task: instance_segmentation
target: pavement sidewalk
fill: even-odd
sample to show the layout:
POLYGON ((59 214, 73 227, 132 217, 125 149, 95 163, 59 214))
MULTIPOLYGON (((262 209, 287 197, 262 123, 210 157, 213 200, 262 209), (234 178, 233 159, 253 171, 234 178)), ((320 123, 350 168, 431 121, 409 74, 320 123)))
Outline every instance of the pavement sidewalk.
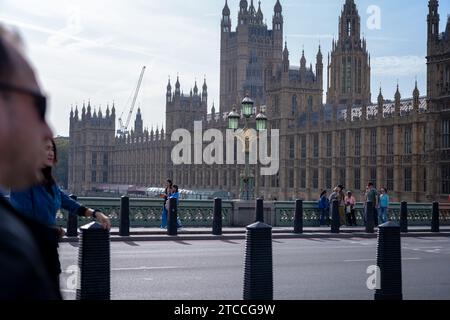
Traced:
MULTIPOLYGON (((116 242, 161 241, 181 241, 204 240, 240 240, 245 239, 246 233, 246 228, 233 228, 227 227, 222 229, 223 233, 221 236, 212 235, 212 228, 203 228, 187 227, 179 230, 177 236, 168 236, 166 230, 155 228, 134 228, 130 229, 130 237, 120 237, 118 228, 111 229, 111 241, 116 242)), ((375 233, 371 234, 365 233, 365 227, 342 227, 340 234, 332 234, 329 227, 305 227, 303 234, 293 234, 293 228, 281 227, 273 227, 272 234, 273 239, 306 238, 304 239, 325 238, 377 238, 377 228, 375 228, 375 233)), ((441 233, 432 233, 429 227, 414 227, 409 227, 408 233, 402 234, 402 237, 450 237, 450 226, 445 226, 440 228, 441 233)), ((61 242, 77 242, 78 238, 64 238, 61 242)))

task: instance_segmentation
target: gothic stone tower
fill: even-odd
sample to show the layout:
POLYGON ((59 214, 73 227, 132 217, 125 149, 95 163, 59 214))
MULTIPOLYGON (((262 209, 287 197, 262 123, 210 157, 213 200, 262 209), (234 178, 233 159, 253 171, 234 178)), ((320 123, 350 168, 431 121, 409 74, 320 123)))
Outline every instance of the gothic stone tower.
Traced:
POLYGON ((201 121, 206 119, 207 113, 208 94, 207 89, 206 78, 204 81, 201 94, 200 94, 196 81, 193 90, 191 90, 189 95, 184 95, 181 91, 181 86, 178 76, 175 86, 175 91, 173 94, 170 79, 167 86, 166 99, 166 133, 170 136, 173 131, 177 129, 186 129, 192 132, 194 127, 194 121, 201 121))
POLYGON ((450 16, 448 17, 445 31, 440 33, 439 0, 429 0, 429 11, 427 19, 428 26, 427 57, 427 95, 431 121, 427 122, 427 138, 428 170, 427 174, 430 179, 429 190, 431 195, 436 194, 446 195, 450 194, 450 84, 450 16), (439 139, 433 138, 437 136, 441 137, 439 139))
POLYGON ((366 48, 366 40, 361 38, 361 23, 359 14, 356 5, 353 0, 346 0, 341 14, 339 26, 339 37, 336 43, 333 39, 331 58, 328 58, 328 82, 327 103, 332 105, 359 106, 366 106, 371 103, 370 82, 370 57, 366 48))
POLYGON ((234 105, 239 105, 247 91, 259 106, 266 103, 266 93, 268 81, 281 64, 283 45, 283 23, 282 6, 278 0, 274 8, 274 15, 272 21, 272 30, 269 30, 264 20, 260 1, 257 11, 252 0, 249 7, 247 0, 241 0, 238 16, 238 23, 236 31, 232 32, 230 13, 227 1, 222 12, 221 31, 220 83, 220 113, 230 112, 234 105))
POLYGON ((111 111, 108 106, 104 117, 100 108, 98 112, 92 113, 90 101, 87 108, 83 105, 81 117, 79 119, 78 108, 76 108, 75 113, 71 110, 70 119, 70 137, 69 160, 69 189, 73 193, 79 195, 83 195, 85 191, 94 189, 96 184, 101 184, 108 183, 110 179, 109 175, 112 170, 112 153, 114 152, 115 138, 115 121, 116 117, 114 104, 111 111))

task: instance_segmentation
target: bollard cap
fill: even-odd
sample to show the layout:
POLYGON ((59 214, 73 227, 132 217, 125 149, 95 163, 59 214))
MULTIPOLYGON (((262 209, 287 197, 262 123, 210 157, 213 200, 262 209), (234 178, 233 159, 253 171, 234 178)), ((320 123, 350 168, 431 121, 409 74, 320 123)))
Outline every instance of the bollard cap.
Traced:
POLYGON ((255 223, 250 225, 246 227, 247 230, 258 229, 272 229, 272 226, 266 224, 261 222, 257 222, 255 223))
POLYGON ((87 224, 79 228, 82 230, 103 230, 103 229, 102 225, 97 222, 94 222, 87 224))
POLYGON ((390 222, 387 222, 379 226, 379 228, 400 228, 400 225, 397 223, 392 221, 388 221, 390 222))

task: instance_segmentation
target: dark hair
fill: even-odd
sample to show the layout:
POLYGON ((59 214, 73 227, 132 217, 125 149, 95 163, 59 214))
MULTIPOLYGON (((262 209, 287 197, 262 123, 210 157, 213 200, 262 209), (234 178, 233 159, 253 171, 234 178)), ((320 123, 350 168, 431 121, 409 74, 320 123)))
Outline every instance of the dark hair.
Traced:
POLYGON ((173 185, 172 188, 174 188, 177 193, 179 189, 178 185, 173 185))
POLYGON ((370 187, 375 185, 371 182, 369 182, 368 185, 370 187))
POLYGON ((13 66, 12 68, 12 63, 5 40, 3 39, 1 27, 0 25, 0 80, 4 81, 5 79, 3 79, 12 73, 12 72, 13 66))
POLYGON ((347 195, 352 195, 352 193, 353 192, 349 191, 348 190, 347 195))
POLYGON ((166 182, 169 183, 170 186, 173 186, 173 183, 171 179, 167 179, 166 182))
POLYGON ((320 197, 323 197, 326 193, 327 195, 327 190, 326 190, 322 191, 322 193, 320 195, 320 197))
POLYGON ((382 187, 381 189, 382 189, 386 192, 384 193, 388 193, 388 191, 386 187, 382 187))
MULTIPOLYGON (((56 181, 52 173, 52 167, 44 167, 41 171, 44 177, 44 179, 42 183, 48 192, 53 193, 52 191, 52 187, 56 184, 56 181)), ((54 153, 54 163, 57 163, 57 150, 55 140, 51 139, 53 151, 54 153)))

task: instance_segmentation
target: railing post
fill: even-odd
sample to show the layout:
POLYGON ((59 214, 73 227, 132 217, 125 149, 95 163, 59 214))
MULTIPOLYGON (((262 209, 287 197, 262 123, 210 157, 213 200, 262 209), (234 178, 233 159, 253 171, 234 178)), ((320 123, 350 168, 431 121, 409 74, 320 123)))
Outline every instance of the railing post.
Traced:
POLYGON ((247 227, 246 242, 246 249, 244 275, 244 281, 243 300, 273 300, 273 273, 272 238, 272 227, 266 224, 259 222, 257 222, 247 227))
POLYGON ((400 228, 402 233, 407 233, 408 231, 408 213, 407 202, 403 201, 404 202, 401 202, 400 221, 400 228))
POLYGON ((110 275, 110 235, 109 231, 104 229, 99 223, 93 222, 80 228, 81 234, 79 241, 79 287, 76 291, 76 300, 110 300, 111 296, 110 275))
MULTIPOLYGON (((68 214, 67 227, 67 237, 78 237, 78 230, 77 232, 78 226, 78 216, 68 214)), ((77 201, 77 196, 73 195, 70 195, 70 198, 76 201, 77 201)))
POLYGON ((370 201, 369 200, 366 204, 366 213, 365 211, 366 219, 366 233, 374 233, 374 203, 370 201))
POLYGON ((121 198, 121 202, 120 213, 121 211, 120 218, 120 228, 119 232, 120 236, 125 237, 130 236, 130 219, 129 214, 130 216, 129 197, 127 196, 122 196, 121 198))
POLYGON ((256 202, 256 221, 254 222, 260 222, 264 223, 264 203, 263 199, 257 199, 256 202))
POLYGON ((439 208, 439 204, 438 202, 434 202, 433 204, 432 219, 432 225, 431 232, 437 233, 440 232, 440 220, 439 222, 440 215, 439 208))
POLYGON ((378 269, 377 276, 377 283, 379 286, 376 291, 375 296, 375 300, 403 300, 402 289, 402 272, 401 249, 401 243, 400 226, 393 222, 389 222, 379 226, 378 237, 377 262, 378 269))
POLYGON ((303 200, 296 200, 295 212, 294 225, 294 233, 299 234, 303 233, 303 200))
POLYGON ((176 236, 178 235, 177 224, 177 199, 175 198, 172 198, 168 199, 169 203, 168 218, 168 225, 167 234, 170 236, 176 236))
POLYGON ((340 224, 339 205, 339 201, 335 199, 332 203, 332 214, 331 229, 331 233, 340 233, 340 224))
POLYGON ((212 234, 215 235, 222 235, 222 199, 220 198, 215 198, 214 203, 214 210, 213 223, 213 227, 212 234))

